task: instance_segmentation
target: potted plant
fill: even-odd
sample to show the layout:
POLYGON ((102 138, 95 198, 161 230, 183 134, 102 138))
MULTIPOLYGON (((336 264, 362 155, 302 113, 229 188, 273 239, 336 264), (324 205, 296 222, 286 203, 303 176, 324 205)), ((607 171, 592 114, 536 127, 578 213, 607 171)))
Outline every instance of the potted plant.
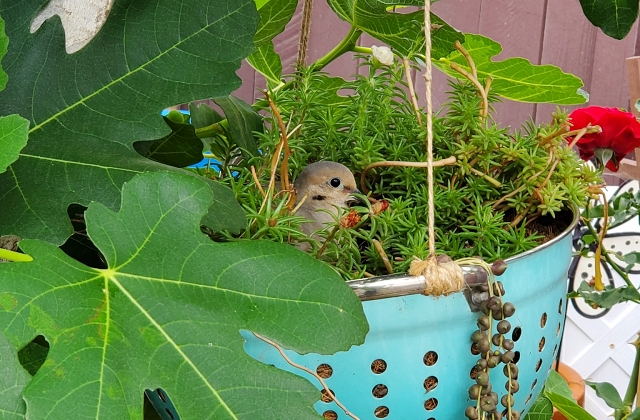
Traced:
MULTIPOLYGON (((19 8, 0 2, 0 14, 6 21, 4 68, 10 78, 1 94, 3 133, 0 187, 3 209, 0 234, 19 236, 19 253, 6 250, 0 256, 19 262, 0 264, 0 357, 10 373, 1 379, 7 392, 0 397, 0 407, 18 418, 140 418, 144 389, 166 402, 169 396, 183 418, 318 418, 312 407, 319 392, 305 380, 257 362, 244 352, 240 330, 253 331, 299 353, 332 354, 362 343, 369 328, 361 302, 335 271, 353 276, 405 270, 413 256, 426 257, 424 227, 417 218, 424 206, 424 176, 421 171, 379 167, 363 179, 377 201, 359 207, 361 229, 328 227, 315 238, 302 236, 288 184, 310 160, 339 159, 359 173, 383 160, 424 160, 422 113, 400 88, 405 68, 431 62, 422 53, 422 13, 388 14, 383 3, 346 9, 333 2, 335 12, 353 27, 329 54, 283 83, 271 40, 285 25, 296 2, 250 2, 147 1, 135 3, 121 0, 94 10, 98 26, 86 47, 68 54, 74 22, 55 2, 41 9, 35 3, 19 8), (384 30, 376 35, 403 60, 352 83, 318 73, 344 51, 374 52, 354 46, 362 32, 374 32, 376 19, 384 19, 384 30), (247 54, 250 62, 270 79, 271 90, 259 107, 272 110, 266 130, 254 110, 228 93, 240 84, 234 72, 247 54), (163 121, 159 111, 169 105, 214 97, 224 116, 205 106, 192 105, 191 119, 170 113, 163 121), (378 239, 381 229, 400 224, 396 216, 408 217, 407 243, 393 242, 394 254, 378 239), (200 160, 203 145, 221 160, 222 167, 202 177, 180 168, 200 160), (336 136, 331 144, 339 147, 348 129, 363 130, 355 145, 325 149, 307 135, 315 130, 336 136), (242 237, 310 243, 314 258, 285 245, 242 237), (408 205, 397 179, 397 170, 419 191, 408 205), (379 126, 356 108, 377 107, 379 126), (318 114, 331 102, 339 114, 318 114), (345 98, 341 89, 355 89, 357 95, 345 98), (329 118, 337 118, 342 125, 337 130, 329 118), (275 193, 276 174, 283 192, 275 193)), ((439 209, 459 218, 456 236, 441 227, 439 248, 455 257, 480 254, 491 260, 534 248, 537 235, 527 231, 527 225, 585 200, 588 186, 599 182, 598 174, 580 166, 567 145, 595 129, 569 133, 564 116, 558 115, 548 127, 530 127, 529 133, 509 135, 491 120, 489 110, 493 93, 516 100, 533 94, 536 101, 581 104, 580 80, 553 67, 511 61, 542 79, 553 73, 558 84, 526 90, 514 74, 501 78, 485 50, 500 52, 496 43, 483 37, 462 34, 433 16, 433 57, 444 71, 461 76, 449 114, 433 124, 438 158, 456 157, 457 165, 436 170, 440 199, 474 211, 464 216, 442 204, 439 209), (498 233, 500 246, 488 240, 498 233), (496 207, 486 212, 484 200, 496 207), (502 160, 490 161, 496 151, 502 160)), ((513 309, 490 294, 527 297, 552 288, 552 309, 533 308, 536 316, 522 316, 521 358, 533 358, 532 372, 518 373, 532 394, 506 403, 508 416, 516 419, 545 379, 566 302, 561 293, 562 266, 555 275, 529 289, 483 282, 469 300, 502 321, 513 309), (547 328, 546 342, 531 333, 533 328, 547 328)), ((469 337, 476 321, 462 294, 433 302, 432 312, 447 314, 464 324, 450 339, 464 355, 473 351, 469 337)), ((419 351, 423 370, 437 365, 465 372, 462 406, 472 381, 475 362, 455 363, 444 357, 449 341, 437 344, 443 349, 419 351)), ((558 266, 567 265, 569 252, 545 247, 530 268, 520 267, 516 257, 506 274, 538 276, 551 255, 564 255, 558 266)), ((510 326, 497 340, 511 396, 517 387, 510 342, 517 328, 510 326)), ((485 382, 471 388, 477 407, 493 413, 493 395, 485 382)), ((445 397, 419 399, 420 410, 435 413, 448 404, 445 397)), ((420 384, 422 393, 445 389, 446 375, 420 384)), ((427 328, 449 329, 422 314, 427 328)), ((395 415, 394 409, 375 408, 374 416, 395 415)), ((480 333, 473 343, 483 352, 485 333, 480 333)), ((520 315, 528 304, 516 303, 520 315)), ((417 294, 399 301, 420 300, 417 294)), ((558 232, 559 243, 569 239, 558 232)))

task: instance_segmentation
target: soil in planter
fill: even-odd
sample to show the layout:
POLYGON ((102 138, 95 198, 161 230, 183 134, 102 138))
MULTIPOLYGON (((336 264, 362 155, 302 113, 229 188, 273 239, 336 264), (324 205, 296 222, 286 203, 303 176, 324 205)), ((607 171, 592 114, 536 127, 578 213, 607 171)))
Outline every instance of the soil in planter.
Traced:
POLYGON ((563 210, 560 212, 556 213, 555 218, 548 215, 539 217, 526 226, 526 233, 529 235, 538 235, 542 237, 539 241, 540 245, 553 239, 565 231, 571 224, 574 218, 573 212, 568 210, 563 210))

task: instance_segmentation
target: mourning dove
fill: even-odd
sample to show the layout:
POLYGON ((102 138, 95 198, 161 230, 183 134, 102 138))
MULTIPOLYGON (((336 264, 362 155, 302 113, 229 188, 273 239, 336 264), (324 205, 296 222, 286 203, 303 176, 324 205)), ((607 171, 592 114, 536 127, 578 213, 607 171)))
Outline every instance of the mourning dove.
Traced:
MULTIPOLYGON (((294 182, 294 186, 297 191, 296 207, 301 201, 302 203, 295 214, 307 218, 309 222, 301 224, 301 229, 305 234, 310 235, 316 230, 324 228, 326 224, 333 223, 337 217, 340 208, 347 208, 349 203, 358 200, 351 195, 358 192, 353 174, 346 166, 335 162, 326 161, 309 164, 299 175, 294 182)), ((302 242, 298 247, 304 250, 310 246, 302 242)))

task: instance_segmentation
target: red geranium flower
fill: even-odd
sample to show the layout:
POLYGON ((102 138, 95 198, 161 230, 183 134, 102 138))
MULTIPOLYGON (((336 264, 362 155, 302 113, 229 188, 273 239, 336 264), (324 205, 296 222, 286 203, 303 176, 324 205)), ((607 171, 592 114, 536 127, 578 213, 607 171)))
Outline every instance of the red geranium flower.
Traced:
POLYGON ((582 160, 588 160, 592 158, 596 149, 611 149, 614 156, 606 163, 606 167, 612 171, 617 171, 621 159, 640 145, 640 124, 633 114, 614 108, 593 106, 574 110, 569 117, 574 130, 597 125, 601 127, 601 133, 588 133, 578 140, 577 145, 582 160))

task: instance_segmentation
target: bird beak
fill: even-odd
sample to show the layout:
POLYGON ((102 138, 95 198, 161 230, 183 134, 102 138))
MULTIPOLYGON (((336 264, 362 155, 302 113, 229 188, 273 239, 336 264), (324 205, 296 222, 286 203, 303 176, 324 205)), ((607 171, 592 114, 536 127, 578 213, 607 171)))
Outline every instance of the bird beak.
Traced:
POLYGON ((361 194, 361 192, 357 189, 353 189, 355 190, 349 190, 349 194, 350 194, 346 200, 348 204, 359 203, 364 204, 363 200, 358 197, 353 195, 354 194, 361 194))

